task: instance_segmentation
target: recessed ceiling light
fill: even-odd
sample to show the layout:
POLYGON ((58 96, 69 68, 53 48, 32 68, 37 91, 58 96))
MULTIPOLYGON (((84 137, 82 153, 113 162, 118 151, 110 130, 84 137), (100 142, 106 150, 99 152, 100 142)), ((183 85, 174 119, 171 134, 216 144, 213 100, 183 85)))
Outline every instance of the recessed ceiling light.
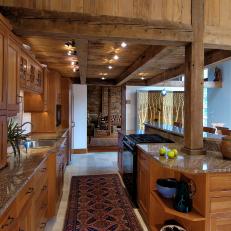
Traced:
POLYGON ((127 45, 127 43, 123 42, 121 43, 121 47, 125 48, 127 45))
POLYGON ((108 69, 112 69, 112 66, 110 65, 109 64, 108 69))
POLYGON ((73 60, 71 63, 72 66, 76 64, 75 63, 73 60))
POLYGON ((76 72, 77 69, 75 68, 73 68, 73 72, 76 72))
POLYGON ((100 79, 104 80, 107 78, 103 77, 100 79))
POLYGON ((118 60, 119 58, 119 56, 118 55, 114 55, 113 58, 114 60, 118 60))
POLYGON ((146 78, 142 77, 141 76, 141 80, 144 80, 146 78))
POLYGON ((69 51, 66 53, 70 56, 72 53, 73 52, 69 51))

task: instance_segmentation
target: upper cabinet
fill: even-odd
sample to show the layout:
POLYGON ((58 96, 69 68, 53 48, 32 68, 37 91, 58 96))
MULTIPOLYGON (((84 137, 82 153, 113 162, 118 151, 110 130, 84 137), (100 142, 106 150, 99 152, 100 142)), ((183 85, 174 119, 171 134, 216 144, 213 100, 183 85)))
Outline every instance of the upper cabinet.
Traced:
POLYGON ((6 71, 7 71, 6 65, 7 49, 7 30, 1 21, 0 19, 0 22, 0 61, 0 110, 6 110, 7 99, 6 95, 7 85, 7 81, 6 77, 7 77, 6 71))
POLYGON ((41 93, 43 93, 44 89, 44 79, 43 70, 40 64, 31 57, 26 53, 25 52, 21 52, 20 59, 20 88, 26 91, 27 91, 40 94, 41 93))
POLYGON ((19 109, 20 98, 19 97, 19 82, 18 84, 19 76, 19 63, 20 49, 16 41, 10 37, 8 40, 8 44, 7 67, 7 83, 8 81, 7 90, 7 111, 12 115, 17 113, 19 109))

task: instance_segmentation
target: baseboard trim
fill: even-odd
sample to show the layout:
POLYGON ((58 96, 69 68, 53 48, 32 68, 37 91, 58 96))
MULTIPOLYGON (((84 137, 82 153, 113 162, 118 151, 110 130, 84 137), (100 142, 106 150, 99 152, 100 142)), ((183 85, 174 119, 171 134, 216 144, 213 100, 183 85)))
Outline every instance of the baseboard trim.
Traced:
POLYGON ((72 149, 72 154, 84 154, 88 153, 88 149, 72 149))
POLYGON ((117 146, 97 146, 91 147, 92 146, 88 147, 88 152, 115 152, 119 151, 119 147, 117 146))

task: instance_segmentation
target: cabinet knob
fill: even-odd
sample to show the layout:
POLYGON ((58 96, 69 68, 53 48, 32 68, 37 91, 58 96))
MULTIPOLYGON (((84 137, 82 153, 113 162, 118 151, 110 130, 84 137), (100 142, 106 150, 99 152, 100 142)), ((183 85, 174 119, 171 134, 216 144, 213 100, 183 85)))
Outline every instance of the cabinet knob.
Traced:
POLYGON ((27 194, 31 194, 34 190, 33 186, 32 188, 31 186, 26 193, 27 194))
POLYGON ((5 229, 3 228, 7 227, 13 223, 15 218, 14 218, 10 216, 9 216, 6 223, 1 226, 1 229, 5 229))

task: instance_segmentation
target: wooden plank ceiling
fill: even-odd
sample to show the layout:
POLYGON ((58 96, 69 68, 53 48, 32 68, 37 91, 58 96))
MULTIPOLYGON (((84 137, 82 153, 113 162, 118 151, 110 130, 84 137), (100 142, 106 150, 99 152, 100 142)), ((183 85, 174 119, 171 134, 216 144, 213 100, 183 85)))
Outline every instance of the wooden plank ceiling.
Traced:
MULTIPOLYGON (((158 27, 157 24, 149 25, 144 25, 130 24, 135 22, 122 19, 108 18, 96 16, 84 16, 74 13, 66 13, 24 9, 7 7, 0 7, 1 12, 9 19, 13 26, 14 32, 23 39, 23 41, 31 46, 34 53, 40 62, 57 71, 64 77, 72 78, 76 82, 91 84, 108 84, 120 86, 124 84, 147 85, 151 85, 184 73, 185 49, 185 45, 192 40, 192 33, 190 28, 182 28, 164 24, 158 27), (73 46, 65 47, 66 42, 73 42, 73 46), (126 47, 121 46, 122 41, 126 43, 126 47), (117 55, 118 59, 113 58, 117 55), (67 54, 71 51, 71 55, 67 54)), ((216 55, 220 60, 230 58, 231 53, 224 51, 217 54, 215 50, 213 53, 209 53, 206 65, 210 64, 217 60, 216 55)))
MULTIPOLYGON (((140 58, 145 52, 151 49, 158 50, 159 46, 153 46, 142 44, 127 43, 125 48, 121 47, 122 41, 118 42, 118 41, 87 40, 87 49, 81 58, 87 57, 86 72, 87 82, 91 82, 92 79, 96 80, 100 80, 103 78, 107 80, 112 80, 116 83, 120 76, 140 58), (119 59, 115 61, 114 56, 118 55, 119 59)), ((79 55, 81 46, 78 39, 74 40, 76 44, 75 48, 69 48, 65 47, 66 40, 60 38, 56 39, 39 36, 25 36, 22 41, 31 46, 33 51, 40 62, 47 65, 49 69, 53 69, 61 73, 62 76, 76 79, 80 78, 81 67, 80 63, 81 63, 79 55), (74 68, 72 64, 73 61, 79 63, 80 71, 73 72, 74 68), (68 50, 73 51, 77 51, 77 55, 68 55, 68 50)), ((138 72, 130 78, 130 82, 140 80, 140 82, 151 78, 163 72, 167 69, 180 65, 184 62, 184 47, 171 47, 171 52, 167 52, 156 60, 151 62, 147 65, 142 65, 138 72)), ((128 72, 124 77, 129 76, 128 72)))

